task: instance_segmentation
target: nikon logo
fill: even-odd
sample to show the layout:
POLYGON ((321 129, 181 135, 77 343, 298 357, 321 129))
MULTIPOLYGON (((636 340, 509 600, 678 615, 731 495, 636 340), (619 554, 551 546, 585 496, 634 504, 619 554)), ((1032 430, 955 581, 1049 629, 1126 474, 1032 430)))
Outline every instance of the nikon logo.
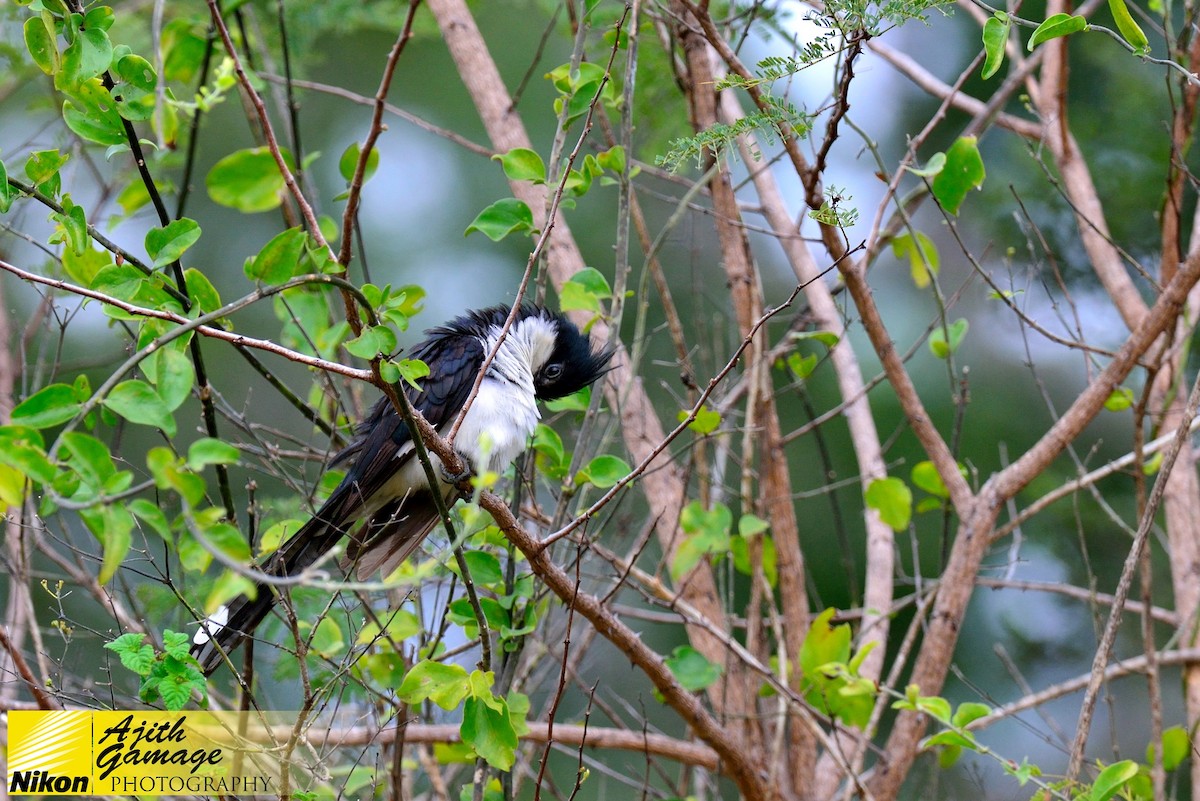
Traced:
POLYGON ((9 793, 65 793, 84 794, 88 792, 89 776, 68 776, 54 775, 40 770, 24 771, 17 770, 11 774, 9 789, 9 793))

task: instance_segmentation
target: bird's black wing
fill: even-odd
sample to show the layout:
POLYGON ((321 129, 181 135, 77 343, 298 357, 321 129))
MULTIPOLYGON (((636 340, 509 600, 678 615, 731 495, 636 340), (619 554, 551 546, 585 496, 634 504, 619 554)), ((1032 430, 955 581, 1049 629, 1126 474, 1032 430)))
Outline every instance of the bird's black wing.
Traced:
MULTIPOLYGON (((355 527, 370 506, 376 510, 348 546, 347 560, 356 564, 360 575, 367 575, 382 567, 393 569, 416 548, 438 522, 438 511, 427 489, 387 498, 375 496, 388 489, 388 481, 413 458, 411 432, 386 397, 380 399, 357 428, 355 440, 334 458, 351 464, 344 478, 309 521, 273 554, 261 570, 272 576, 293 576, 318 561, 355 527)), ((431 337, 413 349, 409 357, 424 360, 431 372, 421 383, 421 392, 406 386, 408 400, 437 429, 452 423, 466 400, 484 357, 483 346, 478 336, 436 328, 431 337)), ((266 617, 275 601, 275 588, 259 583, 255 598, 241 597, 229 604, 227 620, 220 626, 208 625, 210 639, 196 643, 192 650, 207 674, 220 665, 223 651, 230 651, 266 617)))

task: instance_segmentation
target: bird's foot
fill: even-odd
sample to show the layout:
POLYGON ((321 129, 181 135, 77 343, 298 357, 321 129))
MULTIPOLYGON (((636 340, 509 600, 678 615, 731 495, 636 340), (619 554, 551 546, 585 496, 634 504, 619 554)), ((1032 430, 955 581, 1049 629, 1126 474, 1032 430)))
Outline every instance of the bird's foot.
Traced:
POLYGON ((462 453, 457 453, 464 467, 463 471, 459 473, 454 473, 448 470, 445 464, 439 462, 439 470, 443 481, 452 485, 456 485, 475 474, 474 466, 470 458, 462 453))

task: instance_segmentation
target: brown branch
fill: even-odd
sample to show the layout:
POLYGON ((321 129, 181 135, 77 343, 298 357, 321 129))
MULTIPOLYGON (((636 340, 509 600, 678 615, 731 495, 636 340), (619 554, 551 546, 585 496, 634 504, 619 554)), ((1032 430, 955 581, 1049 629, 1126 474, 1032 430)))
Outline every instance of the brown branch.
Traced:
MULTIPOLYGON (((194 326, 194 320, 172 312, 138 306, 108 295, 57 279, 53 279, 23 270, 0 259, 0 268, 24 280, 63 290, 80 296, 97 300, 135 315, 163 320, 183 325, 193 325, 195 331, 205 336, 241 346, 267 351, 304 365, 368 382, 372 380, 371 371, 351 367, 294 351, 270 341, 249 337, 206 325, 194 326)), ((247 297, 265 297, 283 290, 286 286, 317 282, 324 283, 340 283, 333 276, 313 275, 294 279, 287 284, 261 290, 247 297)), ((232 306, 244 304, 240 301, 235 304, 231 304, 206 317, 219 318, 229 314, 232 306)))
POLYGON ((348 190, 346 207, 343 215, 342 244, 336 260, 344 268, 348 267, 353 253, 353 228, 357 215, 367 165, 377 139, 385 128, 382 120, 386 99, 399 58, 412 35, 412 25, 420 0, 410 0, 409 9, 400 33, 388 56, 373 103, 373 112, 368 133, 359 154, 348 190))
MULTIPOLYGON (((554 742, 564 746, 635 751, 650 756, 664 757, 686 764, 713 770, 719 768, 719 757, 716 751, 700 743, 690 742, 656 733, 590 726, 585 731, 583 725, 554 724, 552 739, 549 724, 544 721, 529 721, 529 732, 520 737, 526 741, 540 743, 554 742)), ((369 745, 386 745, 395 741, 401 731, 405 744, 461 743, 460 726, 452 724, 429 724, 409 723, 402 727, 379 728, 364 726, 327 729, 310 728, 304 739, 307 744, 320 748, 359 747, 369 745)), ((281 733, 291 730, 283 727, 281 733)))
POLYGON ((55 698, 46 693, 31 671, 21 652, 9 638, 6 627, 0 624, 0 648, 3 648, 11 660, 19 676, 25 683, 37 702, 39 708, 45 710, 59 710, 63 707, 55 698))

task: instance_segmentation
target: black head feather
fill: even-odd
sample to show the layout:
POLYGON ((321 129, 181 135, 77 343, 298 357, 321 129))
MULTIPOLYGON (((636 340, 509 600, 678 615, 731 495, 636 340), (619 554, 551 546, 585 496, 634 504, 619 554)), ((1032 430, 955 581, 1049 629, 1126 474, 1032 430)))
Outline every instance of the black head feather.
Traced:
POLYGON ((593 350, 589 338, 580 332, 573 323, 562 314, 542 309, 543 313, 556 324, 557 332, 554 348, 549 358, 534 375, 534 384, 537 397, 544 401, 565 397, 593 383, 611 369, 609 364, 614 352, 608 348, 593 350))

